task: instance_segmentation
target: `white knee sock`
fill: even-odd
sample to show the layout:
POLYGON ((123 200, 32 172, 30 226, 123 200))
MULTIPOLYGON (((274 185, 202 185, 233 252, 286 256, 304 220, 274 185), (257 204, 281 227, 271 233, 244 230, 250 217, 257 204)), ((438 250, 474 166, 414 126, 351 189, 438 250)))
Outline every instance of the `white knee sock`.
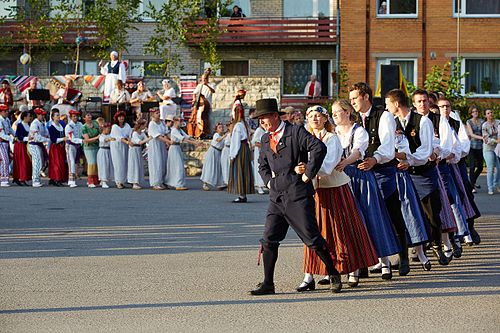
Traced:
POLYGON ((423 249, 423 245, 419 245, 414 247, 415 250, 420 262, 423 263, 427 262, 428 261, 428 257, 426 256, 424 251, 423 249))
POLYGON ((448 233, 442 233, 441 236, 443 247, 444 250, 446 251, 451 249, 452 248, 448 233))
POLYGON ((309 283, 313 281, 313 275, 309 273, 305 273, 304 278, 304 280, 303 281, 307 283, 309 283))

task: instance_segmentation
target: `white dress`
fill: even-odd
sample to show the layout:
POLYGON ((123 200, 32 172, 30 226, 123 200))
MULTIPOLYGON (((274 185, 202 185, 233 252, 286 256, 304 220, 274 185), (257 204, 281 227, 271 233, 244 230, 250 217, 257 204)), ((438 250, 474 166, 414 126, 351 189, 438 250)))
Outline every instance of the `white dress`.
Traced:
POLYGON ((230 160, 229 156, 230 148, 231 137, 230 133, 228 133, 224 141, 224 145, 223 149, 221 153, 221 165, 223 184, 226 185, 228 184, 229 176, 230 160))
POLYGON ((176 116, 177 106, 175 103, 172 99, 176 97, 175 89, 171 87, 164 92, 163 96, 166 97, 170 97, 170 99, 161 102, 159 107, 160 113, 160 119, 165 120, 167 116, 168 115, 176 116))
POLYGON ((170 145, 168 152, 167 167, 165 182, 168 186, 175 187, 185 187, 185 172, 183 154, 180 144, 185 138, 189 138, 189 136, 183 131, 172 126, 170 136, 174 144, 170 145))
POLYGON ((164 122, 160 120, 158 124, 151 120, 148 127, 148 135, 154 138, 148 142, 148 160, 149 178, 150 186, 159 186, 163 184, 165 178, 166 172, 167 151, 166 144, 158 139, 159 136, 165 136, 167 131, 166 127, 164 122))
POLYGON ((129 148, 128 160, 127 177, 128 183, 135 184, 140 184, 144 182, 144 163, 142 155, 142 145, 140 145, 140 142, 146 139, 146 135, 143 132, 139 133, 134 130, 131 137, 131 141, 134 146, 129 148))
POLYGON ((123 128, 119 127, 117 124, 113 124, 111 131, 111 137, 115 138, 116 141, 112 141, 110 145, 114 171, 115 180, 116 184, 123 184, 126 182, 127 178, 128 152, 129 148, 127 144, 121 142, 121 139, 129 139, 132 131, 131 127, 126 123, 123 128))
POLYGON ((110 146, 110 142, 104 141, 112 137, 110 135, 100 134, 99 139, 99 149, 97 155, 98 177, 101 182, 107 182, 113 180, 114 176, 113 175, 113 166, 111 156, 110 146))
POLYGON ((260 148, 256 146, 255 147, 255 143, 259 142, 259 144, 264 133, 265 135, 265 130, 261 127, 259 126, 253 134, 251 142, 254 147, 253 156, 253 165, 254 179, 254 183, 255 187, 265 187, 264 181, 263 180, 259 173, 259 160, 260 148))
POLYGON ((205 183, 209 184, 213 186, 220 186, 223 184, 221 162, 221 154, 224 144, 224 139, 219 142, 217 140, 221 138, 221 134, 215 133, 211 142, 211 144, 205 156, 205 161, 203 165, 202 172, 200 179, 205 183))
POLYGON ((121 80, 125 85, 126 81, 126 69, 124 63, 120 61, 119 68, 119 74, 114 74, 109 72, 108 65, 115 66, 118 61, 109 61, 106 65, 102 67, 100 71, 101 75, 105 75, 104 96, 106 98, 110 98, 111 94, 115 88, 117 80, 121 80))

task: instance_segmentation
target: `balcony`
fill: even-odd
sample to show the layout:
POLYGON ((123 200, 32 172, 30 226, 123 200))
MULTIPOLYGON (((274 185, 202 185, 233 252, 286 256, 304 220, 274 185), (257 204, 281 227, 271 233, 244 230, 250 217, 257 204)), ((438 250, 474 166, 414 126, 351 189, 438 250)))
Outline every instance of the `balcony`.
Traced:
MULTIPOLYGON (((39 27, 28 28, 29 25, 22 26, 18 21, 6 21, 0 23, 0 34, 2 43, 22 44, 30 44, 34 45, 46 43, 47 42, 36 38, 37 31, 39 31, 39 27)), ((80 31, 80 35, 85 38, 85 42, 90 44, 98 42, 101 38, 97 28, 94 24, 90 23, 86 24, 84 29, 80 31)), ((69 21, 67 29, 63 34, 62 41, 65 44, 75 44, 76 37, 78 36, 77 28, 70 23, 69 21)), ((52 24, 48 21, 45 25, 48 27, 52 24)))
MULTIPOLYGON (((314 18, 261 18, 257 19, 247 18, 241 19, 219 19, 219 28, 220 34, 217 40, 218 44, 291 44, 336 44, 336 19, 326 18, 322 19, 314 18)), ((188 43, 195 46, 201 42, 206 34, 202 33, 196 33, 188 36, 188 43)), ((194 23, 202 30, 207 25, 207 21, 199 20, 194 23)))

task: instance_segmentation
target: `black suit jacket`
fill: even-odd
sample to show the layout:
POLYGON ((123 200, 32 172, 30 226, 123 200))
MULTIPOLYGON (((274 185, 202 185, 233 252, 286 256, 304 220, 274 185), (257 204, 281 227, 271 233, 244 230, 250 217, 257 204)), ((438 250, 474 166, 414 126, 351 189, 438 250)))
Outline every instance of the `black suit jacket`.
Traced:
POLYGON ((269 133, 265 133, 262 138, 259 159, 259 172, 266 185, 270 181, 270 200, 275 201, 280 196, 286 196, 286 200, 298 200, 308 196, 314 195, 314 189, 312 182, 322 164, 326 154, 326 147, 321 141, 311 134, 302 126, 296 126, 286 122, 282 137, 277 146, 277 153, 273 152, 270 147, 270 138, 269 133), (302 176, 295 173, 293 168, 303 161, 306 165, 306 169, 305 173, 310 180, 307 184, 302 181, 302 176))

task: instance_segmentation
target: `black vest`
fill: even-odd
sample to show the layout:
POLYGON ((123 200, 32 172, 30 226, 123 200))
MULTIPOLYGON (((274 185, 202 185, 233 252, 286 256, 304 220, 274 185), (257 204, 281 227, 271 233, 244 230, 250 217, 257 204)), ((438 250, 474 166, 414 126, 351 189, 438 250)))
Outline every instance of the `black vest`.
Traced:
POLYGON ((121 62, 119 60, 112 68, 111 63, 110 61, 108 64, 108 74, 119 74, 119 70, 121 62))
MULTIPOLYGON (((383 109, 372 106, 370 113, 365 119, 365 124, 364 129, 368 132, 369 138, 369 144, 367 149, 365 153, 365 157, 373 157, 375 152, 381 144, 380 138, 378 132, 380 120, 382 116, 385 111, 383 109)), ((392 159, 394 160, 381 165, 397 165, 398 163, 396 159, 392 159)), ((361 117, 360 117, 358 121, 359 125, 364 126, 361 117)))
MULTIPOLYGON (((410 112, 410 117, 406 126, 404 130, 399 118, 396 119, 397 130, 402 132, 406 137, 409 143, 410 152, 414 153, 421 145, 421 141, 419 133, 420 129, 420 123, 423 116, 415 112, 410 112)), ((431 169, 436 165, 434 161, 428 161, 426 164, 419 166, 409 168, 409 172, 412 174, 421 174, 431 169)))
POLYGON ((439 129, 440 115, 432 112, 429 112, 427 116, 429 120, 433 123, 435 137, 439 138, 439 129))
POLYGON ((452 129, 454 129, 457 134, 458 134, 460 126, 460 122, 459 122, 456 120, 450 117, 449 119, 448 117, 448 121, 452 129))

